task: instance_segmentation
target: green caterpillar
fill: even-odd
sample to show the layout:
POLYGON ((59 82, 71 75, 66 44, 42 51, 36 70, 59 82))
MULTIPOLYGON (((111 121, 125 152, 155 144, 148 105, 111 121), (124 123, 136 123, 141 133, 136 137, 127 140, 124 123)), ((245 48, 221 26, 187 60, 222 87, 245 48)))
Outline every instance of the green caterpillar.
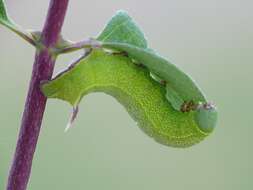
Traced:
POLYGON ((185 73, 152 50, 148 48, 147 42, 142 32, 128 15, 123 11, 119 11, 109 22, 96 41, 91 42, 90 46, 92 49, 92 43, 99 45, 100 49, 93 49, 87 57, 79 60, 67 70, 53 80, 48 82, 42 86, 42 90, 47 97, 52 98, 58 98, 69 102, 74 108, 70 124, 75 119, 77 112, 78 105, 83 96, 91 92, 104 92, 113 96, 124 106, 132 117, 136 120, 143 131, 157 141, 163 144, 176 147, 185 147, 190 146, 200 141, 206 136, 212 132, 217 122, 217 113, 216 109, 212 104, 208 103, 205 97, 199 88, 191 78, 185 73))
POLYGON ((120 55, 116 55, 104 52, 103 50, 94 50, 86 57, 78 62, 72 67, 52 80, 42 85, 42 90, 47 97, 52 98, 58 98, 69 102, 73 107, 77 107, 83 96, 84 96, 92 92, 104 92, 114 97, 123 105, 134 120, 136 120, 141 129, 148 135, 153 138, 158 142, 165 145, 176 147, 187 147, 197 143, 210 133, 202 130, 196 123, 194 117, 194 112, 183 113, 175 110, 167 100, 165 96, 166 94, 166 90, 163 85, 159 84, 150 77, 149 70, 134 64, 129 58, 120 55))
POLYGON ((165 83, 166 92, 165 96, 175 110, 183 112, 196 111, 195 119, 199 126, 203 131, 211 132, 214 128, 216 124, 217 120, 217 113, 216 109, 213 104, 207 102, 207 101, 200 89, 197 86, 190 77, 183 72, 174 65, 170 63, 165 59, 149 50, 141 48, 127 44, 121 43, 106 43, 101 44, 105 48, 114 49, 127 52, 132 59, 136 60, 143 65, 148 68, 153 79, 161 83, 165 83))
POLYGON ((148 48, 147 42, 143 34, 128 14, 124 11, 119 11, 108 23, 103 31, 96 40, 100 41, 102 47, 108 49, 124 52, 134 61, 146 67, 150 72, 151 77, 155 80, 165 85, 166 91, 166 97, 167 99, 175 110, 183 112, 196 111, 195 120, 203 131, 210 132, 214 129, 217 121, 217 111, 214 105, 210 103, 208 103, 204 95, 199 88, 191 78, 177 67, 159 55, 151 49, 148 48))

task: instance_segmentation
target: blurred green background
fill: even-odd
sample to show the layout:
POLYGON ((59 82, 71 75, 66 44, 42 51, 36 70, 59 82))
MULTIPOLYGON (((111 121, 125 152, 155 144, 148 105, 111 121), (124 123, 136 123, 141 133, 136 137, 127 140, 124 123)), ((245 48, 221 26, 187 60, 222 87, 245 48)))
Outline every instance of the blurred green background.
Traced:
MULTIPOLYGON (((111 97, 103 94, 92 94, 84 98, 80 107, 80 113, 74 128, 67 133, 63 132, 69 117, 71 107, 65 103, 55 100, 49 100, 35 157, 29 186, 29 190, 57 189, 62 190, 100 189, 113 190, 162 190, 166 189, 181 190, 239 190, 253 190, 253 154, 252 149, 253 141, 252 137, 253 131, 252 103, 253 93, 252 83, 253 55, 253 14, 252 10, 253 0, 183 0, 179 1, 167 0, 146 1, 142 0, 109 0, 105 1, 97 0, 90 1, 78 0, 71 0, 63 31, 64 36, 72 40, 77 40, 96 36, 110 17, 119 9, 126 9, 142 28, 149 40, 150 46, 159 52, 192 76, 207 95, 209 99, 215 102, 219 109, 219 123, 213 134, 204 141, 199 144, 187 149, 177 149, 163 146, 156 143, 139 130, 135 123, 128 115, 122 106, 111 97)), ((0 189, 4 189, 11 160, 14 151, 34 56, 34 49, 4 28, 0 26, 0 54, 1 58, 0 71, 0 122, 1 126, 0 139, 0 189)), ((10 14, 22 27, 40 30, 43 24, 49 1, 29 0, 6 0, 10 14)), ((70 61, 81 52, 61 57, 57 62, 55 73, 65 68, 70 61)))

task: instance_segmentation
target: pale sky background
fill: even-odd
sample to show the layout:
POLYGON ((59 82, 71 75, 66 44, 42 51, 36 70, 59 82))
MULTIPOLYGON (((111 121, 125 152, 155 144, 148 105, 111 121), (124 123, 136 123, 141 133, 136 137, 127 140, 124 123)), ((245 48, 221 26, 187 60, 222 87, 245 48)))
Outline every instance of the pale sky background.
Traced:
MULTIPOLYGON (((217 104, 219 111, 219 122, 217 128, 211 136, 199 144, 188 149, 177 149, 163 146, 156 143, 140 131, 133 120, 129 117, 123 107, 112 98, 103 94, 92 94, 84 98, 80 107, 80 113, 73 129, 67 133, 63 132, 67 122, 71 107, 65 103, 53 99, 48 102, 40 138, 34 161, 32 175, 28 190, 56 189, 65 190, 73 189, 78 190, 88 189, 123 190, 162 190, 166 189, 181 190, 251 190, 253 186, 253 164, 252 140, 253 128, 252 105, 253 90, 252 86, 253 54, 253 0, 158 0, 154 1, 138 0, 111 0, 99 1, 71 0, 63 30, 63 34, 67 39, 78 40, 96 36, 115 12, 120 9, 126 10, 140 26, 146 35, 150 46, 191 75, 203 90, 209 99, 217 104)), ((5 28, 0 27, 0 85, 0 189, 4 189, 10 164, 15 146, 33 61, 34 57, 34 49, 5 28)), ((17 23, 25 28, 40 30, 44 21, 49 0, 6 0, 10 15, 17 23)), ((80 52, 58 58, 55 74, 65 68, 69 61, 76 57, 80 52)))

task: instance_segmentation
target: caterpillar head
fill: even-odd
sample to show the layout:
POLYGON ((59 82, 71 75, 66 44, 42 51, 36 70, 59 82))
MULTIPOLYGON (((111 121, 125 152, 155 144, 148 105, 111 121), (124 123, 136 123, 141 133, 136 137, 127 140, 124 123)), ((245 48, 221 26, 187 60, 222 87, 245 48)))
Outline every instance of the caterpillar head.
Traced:
POLYGON ((217 108, 211 103, 200 103, 196 109, 195 120, 199 127, 203 132, 208 133, 212 132, 215 127, 217 123, 217 119, 218 115, 217 112, 217 108))

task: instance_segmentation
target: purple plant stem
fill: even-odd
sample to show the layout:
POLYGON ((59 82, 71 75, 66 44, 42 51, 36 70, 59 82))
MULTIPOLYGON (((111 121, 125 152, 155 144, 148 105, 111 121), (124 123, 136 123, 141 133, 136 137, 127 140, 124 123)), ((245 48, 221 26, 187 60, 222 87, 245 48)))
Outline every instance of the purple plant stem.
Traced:
POLYGON ((50 52, 50 48, 53 48, 56 44, 59 37, 64 20, 69 0, 51 0, 45 24, 43 29, 41 38, 44 48, 36 52, 35 61, 33 67, 32 75, 23 115, 22 122, 12 165, 10 170, 9 175, 7 186, 7 190, 24 190, 27 188, 27 184, 29 180, 31 169, 33 157, 38 139, 42 121, 47 99, 40 91, 40 87, 41 81, 51 79, 55 63, 55 58, 50 52))

